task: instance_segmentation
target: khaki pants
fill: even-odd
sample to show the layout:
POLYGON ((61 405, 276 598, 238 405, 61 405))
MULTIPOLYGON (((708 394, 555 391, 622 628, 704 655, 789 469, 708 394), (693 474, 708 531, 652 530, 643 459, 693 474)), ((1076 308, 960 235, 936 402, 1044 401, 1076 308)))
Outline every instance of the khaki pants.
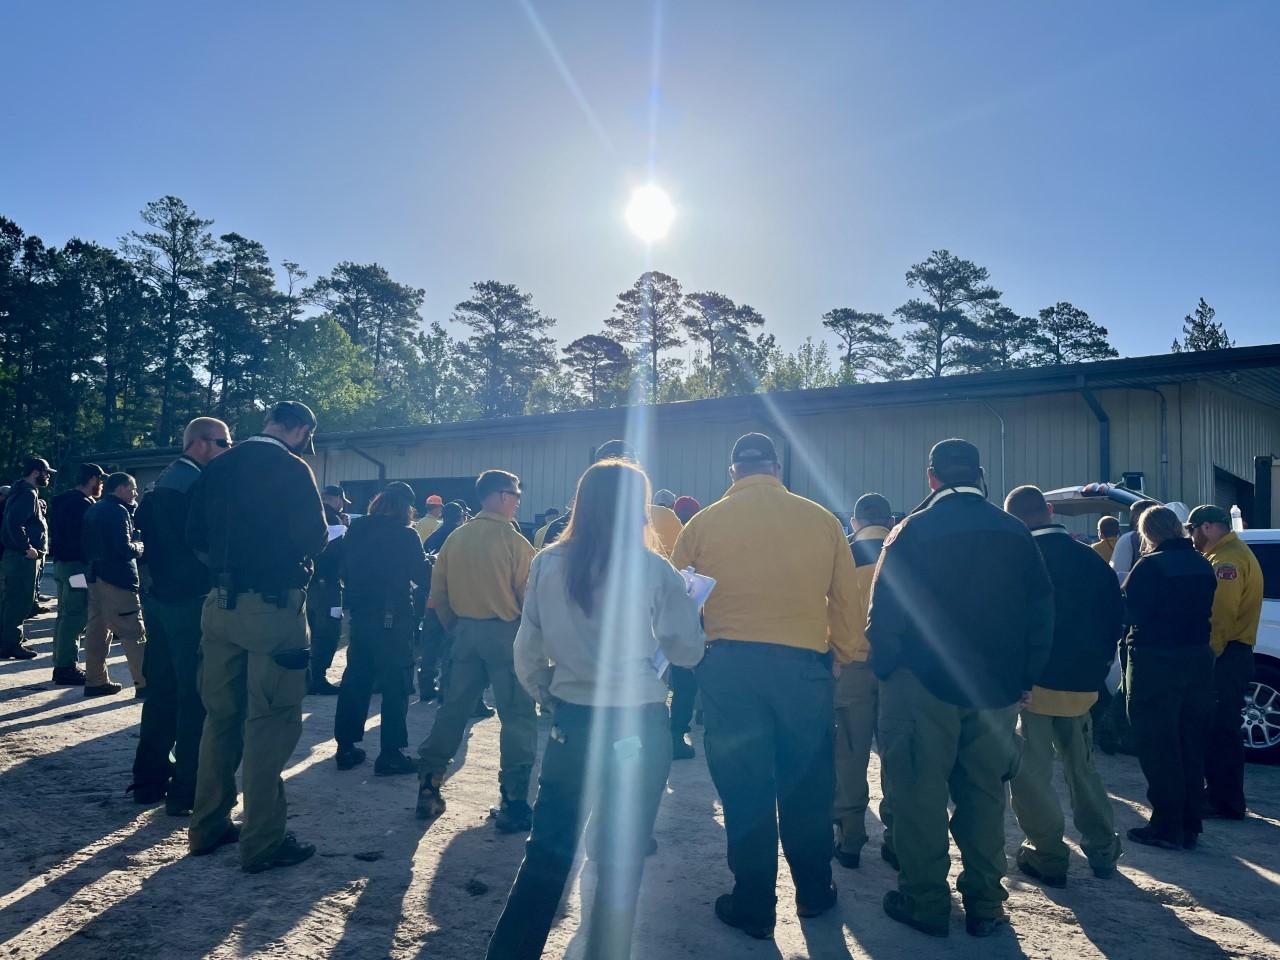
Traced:
POLYGON ((1007 868, 1004 846, 1005 783, 1016 771, 1017 753, 1014 728, 1017 706, 993 709, 973 709, 950 704, 932 695, 909 670, 901 667, 880 684, 879 730, 883 782, 887 801, 892 804, 892 844, 900 864, 898 886, 914 918, 927 923, 942 923, 949 916, 951 907, 947 878, 950 865, 948 829, 960 850, 963 868, 956 884, 968 914, 979 919, 995 917, 1008 896, 1001 883, 1007 868), (954 812, 948 817, 948 797, 954 804, 954 812))
POLYGON ((106 663, 110 644, 109 634, 114 635, 123 645, 131 675, 136 687, 144 687, 143 665, 145 634, 138 594, 98 579, 89 585, 88 619, 84 637, 86 686, 100 686, 108 682, 106 663))
POLYGON ((239 847, 242 867, 253 868, 272 858, 285 835, 287 809, 282 772, 299 739, 302 727, 301 704, 305 694, 309 641, 303 590, 289 590, 283 608, 255 593, 239 594, 234 610, 219 608, 216 590, 204 601, 199 682, 206 715, 200 746, 194 805, 189 828, 189 848, 195 852, 214 846, 226 830, 237 795, 235 773, 242 766, 244 816, 239 847), (275 657, 295 652, 297 667, 285 667, 275 657))
POLYGON ((878 702, 878 681, 867 662, 852 662, 843 666, 835 686, 834 703, 836 726, 835 748, 836 786, 833 820, 835 824, 837 848, 843 852, 857 854, 867 841, 865 817, 870 798, 867 771, 875 731, 878 702))
POLYGON ((453 627, 449 683, 429 736, 419 748, 421 778, 424 783, 433 775, 443 775, 461 743, 476 704, 486 686, 491 684, 501 725, 499 783, 503 798, 511 802, 527 802, 529 783, 537 747, 537 718, 534 702, 515 677, 513 661, 513 645, 519 621, 475 620, 462 618, 453 627))
POLYGON ((1092 719, 1089 713, 1076 717, 1054 717, 1022 712, 1020 729, 1024 742, 1019 772, 1010 784, 1013 810, 1027 838, 1018 853, 1018 863, 1026 863, 1049 878, 1066 878, 1068 866, 1068 849, 1063 840, 1064 816, 1053 785, 1054 756, 1061 760, 1071 803, 1074 822, 1082 837, 1081 846, 1094 870, 1104 871, 1114 866, 1122 848, 1114 827, 1114 817, 1108 793, 1093 763, 1092 719))

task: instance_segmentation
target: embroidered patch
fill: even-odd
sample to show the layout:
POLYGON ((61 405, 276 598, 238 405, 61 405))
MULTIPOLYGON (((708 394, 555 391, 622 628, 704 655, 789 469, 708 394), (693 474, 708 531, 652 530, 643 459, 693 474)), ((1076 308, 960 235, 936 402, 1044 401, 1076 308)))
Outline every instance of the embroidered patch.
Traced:
POLYGON ((1216 567, 1216 575, 1219 580, 1233 581, 1238 578, 1238 572, 1235 564, 1225 563, 1216 567))

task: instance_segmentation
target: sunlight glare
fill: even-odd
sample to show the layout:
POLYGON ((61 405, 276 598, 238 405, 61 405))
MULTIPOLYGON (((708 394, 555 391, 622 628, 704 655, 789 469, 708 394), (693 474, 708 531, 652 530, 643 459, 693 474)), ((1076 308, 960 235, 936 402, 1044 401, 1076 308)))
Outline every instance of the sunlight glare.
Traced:
POLYGON ((625 214, 628 225, 639 238, 647 243, 652 243, 665 237, 675 217, 675 209, 666 192, 656 185, 650 184, 636 188, 633 192, 625 214))

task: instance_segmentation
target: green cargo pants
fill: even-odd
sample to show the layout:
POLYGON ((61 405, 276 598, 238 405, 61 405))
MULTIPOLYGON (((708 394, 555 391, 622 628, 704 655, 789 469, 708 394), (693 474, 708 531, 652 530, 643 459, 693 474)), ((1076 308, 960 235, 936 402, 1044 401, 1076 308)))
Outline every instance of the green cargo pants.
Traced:
POLYGON ((1001 883, 1006 871, 1004 840, 1005 783, 1016 770, 1015 705, 997 709, 972 709, 949 704, 932 695, 911 672, 901 667, 880 684, 879 735, 885 796, 892 806, 892 845, 900 864, 898 885, 915 919, 928 923, 944 923, 951 913, 947 877, 950 864, 948 827, 960 850, 963 868, 957 882, 967 913, 974 918, 996 917, 1007 894, 1001 883), (955 806, 948 820, 948 796, 955 806))
POLYGON ((459 619, 452 630, 449 682, 430 733, 419 749, 421 782, 435 775, 443 775, 461 743, 477 702, 487 685, 492 685, 496 709, 501 723, 499 783, 503 798, 510 802, 527 802, 529 784, 537 746, 537 716, 533 700, 518 682, 514 672, 513 645, 519 621, 459 619))
POLYGON ((54 635, 54 670, 76 667, 80 640, 88 621, 89 592, 87 588, 73 588, 68 581, 76 574, 86 575, 89 567, 86 563, 71 561, 55 561, 53 568, 54 577, 57 584, 57 613, 54 635))
POLYGON ((836 785, 833 819, 836 830, 836 846, 841 852, 857 854, 868 840, 865 819, 870 797, 867 774, 878 709, 878 681, 867 662, 852 662, 842 666, 835 685, 834 706, 836 725, 835 750, 836 785))
POLYGON ((0 570, 3 574, 3 597, 0 601, 0 650, 12 651, 17 649, 24 641, 23 626, 30 615, 35 599, 38 560, 27 558, 24 554, 6 549, 0 564, 0 570))
POLYGON ((1074 822, 1082 837, 1081 845, 1093 870, 1104 872, 1114 867, 1122 848, 1114 827, 1114 817, 1108 793, 1093 763, 1092 716, 1088 713, 1075 717, 1045 716, 1024 711, 1021 715, 1021 733, 1024 743, 1019 771, 1011 783, 1012 807, 1026 838, 1017 858, 1050 879, 1065 879, 1068 867, 1068 848, 1063 841, 1064 817, 1053 783, 1054 757, 1060 758, 1070 798, 1074 822))
POLYGON ((258 593, 239 593, 234 610, 219 608, 216 589, 205 601, 202 616, 200 688, 206 714, 200 745, 194 805, 189 828, 189 848, 195 852, 213 846, 227 829, 229 813, 236 803, 236 768, 242 766, 244 816, 239 846, 242 867, 249 869, 270 859, 285 836, 287 810, 282 772, 299 739, 302 730, 301 705, 306 689, 309 637, 302 590, 289 590, 284 607, 268 602, 258 593), (296 654, 287 667, 276 658, 292 651, 296 654))

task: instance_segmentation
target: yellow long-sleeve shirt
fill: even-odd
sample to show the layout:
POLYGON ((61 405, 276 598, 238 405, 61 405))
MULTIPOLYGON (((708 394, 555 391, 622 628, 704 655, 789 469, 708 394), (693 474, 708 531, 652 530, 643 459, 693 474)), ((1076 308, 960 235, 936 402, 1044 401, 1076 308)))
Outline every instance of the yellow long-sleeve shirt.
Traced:
POLYGON ((1103 560, 1109 564, 1113 558, 1118 537, 1106 537, 1090 545, 1093 550, 1101 556, 1103 560))
POLYGON ((449 535, 440 551, 433 572, 430 600, 437 615, 446 627, 451 627, 457 618, 515 620, 519 619, 531 561, 535 552, 529 542, 500 514, 484 511, 449 535))
POLYGON ((678 516, 670 508, 655 504, 650 507, 651 521, 659 541, 661 551, 666 558, 671 558, 677 540, 682 530, 683 526, 678 516))
POLYGON ((443 519, 427 514, 414 522, 413 527, 417 533, 421 542, 425 544, 426 540, 442 525, 443 519))
MULTIPOLYGON (((870 655, 870 646, 865 633, 873 579, 877 564, 873 561, 865 563, 855 557, 855 575, 857 586, 858 609, 856 614, 854 644, 851 660, 857 662, 866 662, 870 655)), ((870 525, 859 530, 853 537, 854 544, 870 541, 882 541, 889 536, 890 529, 877 525, 870 525)), ((854 547, 855 554, 859 548, 854 547)))
POLYGON ((680 533, 671 560, 678 570, 689 566, 718 581, 703 610, 705 634, 710 638, 773 643, 818 651, 834 650, 838 662, 848 662, 854 656, 860 607, 854 564, 842 527, 832 514, 819 505, 791 493, 775 477, 756 475, 734 482, 723 498, 695 515, 680 533))
POLYGON ((1211 619, 1211 647, 1216 655, 1221 655, 1229 642, 1237 641, 1251 646, 1255 645, 1261 617, 1264 585, 1261 567, 1254 552, 1232 531, 1225 536, 1205 555, 1213 567, 1217 580, 1211 619))

